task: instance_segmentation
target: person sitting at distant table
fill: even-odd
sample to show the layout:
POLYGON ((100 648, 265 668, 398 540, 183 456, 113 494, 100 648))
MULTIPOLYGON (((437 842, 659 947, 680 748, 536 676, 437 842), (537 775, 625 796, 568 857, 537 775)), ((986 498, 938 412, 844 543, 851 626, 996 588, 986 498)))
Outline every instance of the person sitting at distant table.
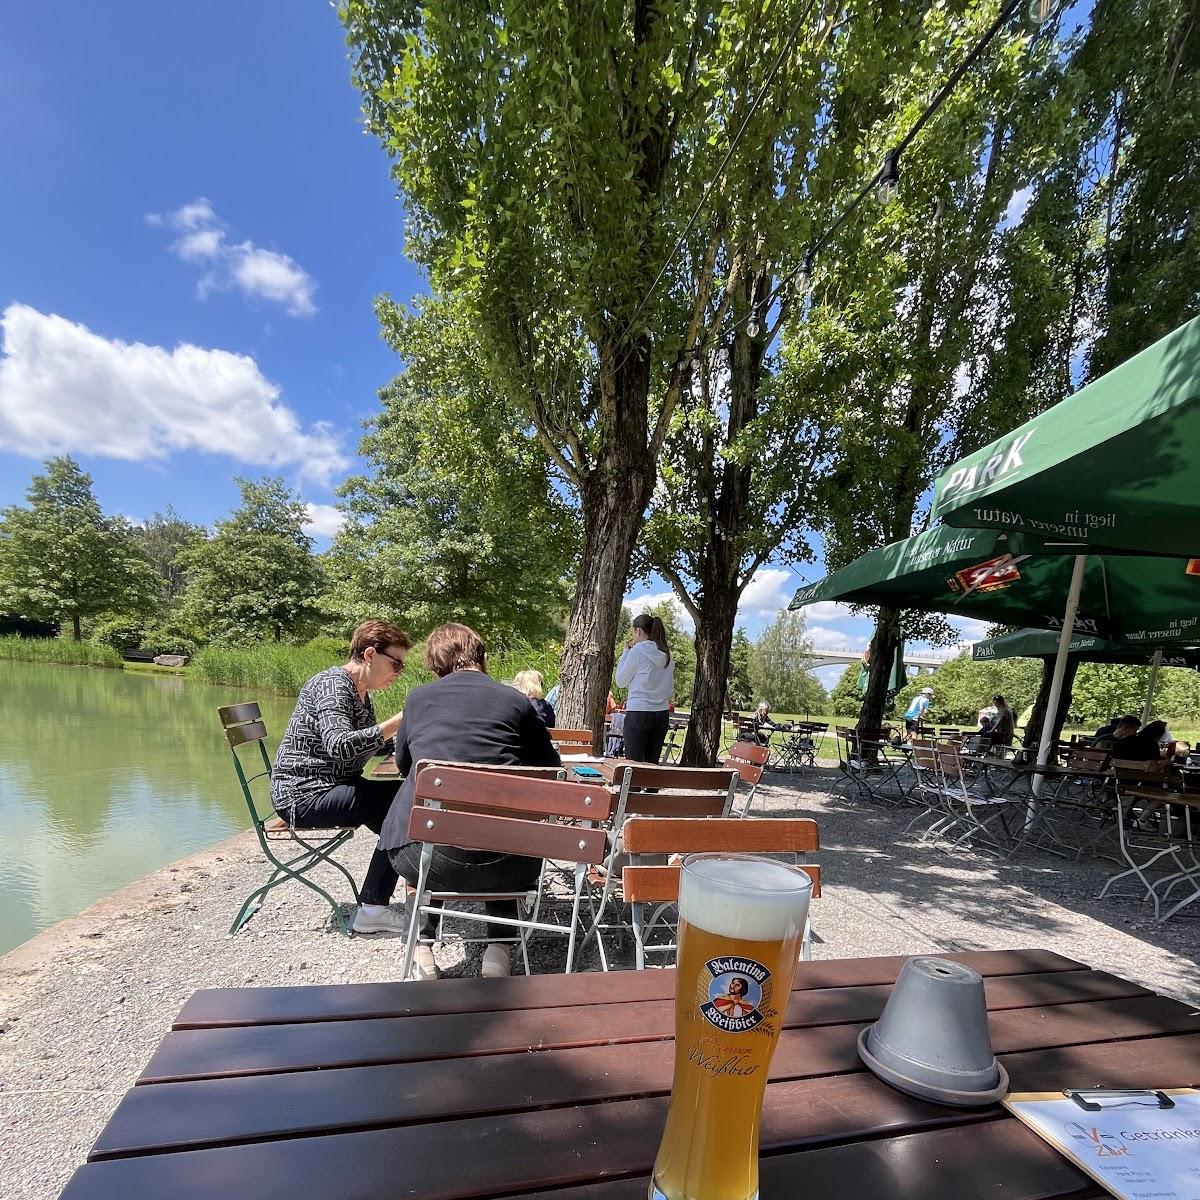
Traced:
POLYGON ((995 746, 1004 746, 1011 745, 1015 735, 1015 714, 1003 694, 997 694, 992 697, 993 712, 981 726, 980 732, 995 746))
POLYGON ((1157 762, 1162 760, 1162 741, 1167 728, 1166 723, 1160 720, 1151 722, 1139 730, 1122 734, 1122 730, 1129 731, 1131 721, 1136 728, 1136 718, 1124 718, 1118 727, 1113 741, 1111 753, 1113 760, 1149 762, 1157 762))
MULTIPOLYGON (((349 659, 344 665, 328 668, 305 682, 278 748, 271 776, 271 797, 275 811, 297 829, 364 825, 379 834, 400 785, 395 781, 365 779, 361 772, 371 758, 385 752, 402 720, 400 712, 380 722, 376 718, 369 692, 388 688, 399 675, 413 641, 407 633, 393 624, 375 620, 361 623, 352 634, 349 659)), ((406 923, 389 907, 398 881, 385 850, 376 847, 359 890, 360 902, 351 926, 355 933, 404 932, 406 923)))
POLYGON ((513 680, 513 687, 529 699, 534 710, 547 728, 554 728, 556 721, 556 713, 551 703, 544 698, 544 684, 543 677, 539 671, 531 669, 517 673, 513 680))
MULTIPOLYGON (((437 679, 413 689, 406 699, 404 719, 397 734, 395 755, 399 771, 406 777, 386 819, 380 841, 389 853, 392 866, 411 886, 418 881, 422 843, 409 838, 408 831, 415 781, 412 766, 423 759, 509 766, 562 766, 547 729, 524 695, 487 675, 487 648, 478 633, 463 624, 450 623, 432 630, 425 644, 424 663, 437 679)), ((524 891, 536 885, 542 865, 541 858, 452 847, 434 847, 426 886, 435 892, 524 891)), ((483 956, 481 973, 485 978, 509 975, 511 926, 488 923, 487 934, 490 942, 483 956)), ((431 946, 418 944, 414 959, 417 978, 437 978, 437 969, 431 946)), ((515 901, 489 901, 483 907, 492 917, 513 918, 518 914, 515 901)), ((424 914, 421 935, 430 938, 436 925, 433 916, 424 914)))
POLYGON ((770 740, 770 733, 783 727, 771 719, 769 705, 765 700, 757 705, 753 719, 755 731, 755 740, 760 745, 768 745, 770 740))

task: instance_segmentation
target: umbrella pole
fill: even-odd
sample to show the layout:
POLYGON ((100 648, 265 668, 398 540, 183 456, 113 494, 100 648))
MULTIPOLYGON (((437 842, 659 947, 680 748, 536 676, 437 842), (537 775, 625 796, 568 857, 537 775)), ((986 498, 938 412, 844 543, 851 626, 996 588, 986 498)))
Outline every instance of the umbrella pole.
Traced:
MULTIPOLYGON (((1038 767, 1048 765, 1054 742, 1054 733, 1068 657, 1069 645, 1074 633, 1074 626, 1079 605, 1086 562, 1086 555, 1077 555, 1074 561, 1046 711, 1041 732, 1037 763, 1038 767)), ((1043 787, 1044 777, 1035 774, 1033 785, 1034 798, 1030 805, 1030 820, 1034 814, 1036 799, 1043 787)))
POLYGON ((1163 654, 1162 649, 1157 649, 1154 654, 1151 665, 1148 688, 1141 716, 1141 722, 1144 726, 1150 717, 1152 709, 1153 694, 1159 669, 1161 665, 1163 654))

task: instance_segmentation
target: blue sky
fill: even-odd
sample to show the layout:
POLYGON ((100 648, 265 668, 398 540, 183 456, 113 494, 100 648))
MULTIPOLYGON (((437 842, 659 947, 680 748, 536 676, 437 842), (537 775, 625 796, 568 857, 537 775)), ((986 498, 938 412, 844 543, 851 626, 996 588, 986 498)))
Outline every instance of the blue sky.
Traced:
MULTIPOLYGON (((379 338, 371 301, 382 290, 406 300, 423 286, 403 254, 403 217, 379 143, 364 133, 339 24, 330 5, 316 0, 213 0, 194 6, 135 0, 112 4, 66 0, 53 5, 7 5, 0 17, 0 158, 7 164, 0 196, 0 505, 19 502, 39 460, 53 453, 73 453, 93 476, 103 508, 139 519, 173 504, 184 517, 209 525, 237 503, 236 474, 282 473, 313 507, 313 529, 322 545, 332 528, 333 487, 355 465, 360 422, 375 409, 375 393, 399 365, 379 338)), ((753 637, 791 596, 800 577, 768 564, 748 590, 740 619, 753 637)), ((865 645, 871 624, 832 605, 808 615, 820 644, 865 645)), ((638 600, 668 591, 656 580, 630 593, 638 600)))

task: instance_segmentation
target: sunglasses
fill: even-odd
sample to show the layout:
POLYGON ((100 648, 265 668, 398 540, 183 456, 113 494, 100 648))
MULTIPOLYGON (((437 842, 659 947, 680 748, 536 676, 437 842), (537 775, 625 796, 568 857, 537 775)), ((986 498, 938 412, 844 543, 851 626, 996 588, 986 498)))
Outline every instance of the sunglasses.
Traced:
POLYGON ((398 658, 382 650, 376 650, 377 654, 389 660, 393 665, 393 669, 398 673, 403 670, 405 663, 403 658, 398 658))

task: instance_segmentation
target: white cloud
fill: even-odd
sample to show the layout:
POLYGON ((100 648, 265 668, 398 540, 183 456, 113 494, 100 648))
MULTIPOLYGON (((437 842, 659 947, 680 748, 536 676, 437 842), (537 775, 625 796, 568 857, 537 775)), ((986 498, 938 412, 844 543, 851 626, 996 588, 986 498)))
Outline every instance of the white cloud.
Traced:
POLYGON ((794 594, 795 588, 791 581, 791 572, 785 569, 771 568, 759 568, 743 592, 738 610, 738 614, 753 613, 775 614, 782 609, 786 609, 794 594))
POLYGON ((869 638, 861 635, 848 633, 843 630, 818 625, 807 627, 806 634, 808 639, 816 648, 837 649, 864 649, 869 643, 869 638))
POLYGON ((680 628, 689 631, 694 630, 694 622, 673 591, 654 594, 631 595, 625 598, 623 604, 635 615, 646 611, 663 603, 671 604, 676 614, 677 622, 680 628))
POLYGON ((1001 227, 1005 228, 1019 224, 1023 218, 1033 196, 1034 189, 1032 184, 1016 191, 1012 196, 1001 219, 1001 227))
POLYGON ((130 461, 164 457, 181 450, 226 454, 242 462, 273 467, 298 464, 304 473, 325 482, 349 465, 332 430, 323 422, 304 428, 294 412, 280 401, 280 388, 263 376, 254 360, 248 356, 182 343, 173 349, 106 339, 79 324, 14 303, 0 317, 5 342, 0 360, 0 447, 33 457, 76 451, 130 461))
POLYGON ((281 304, 291 316, 307 316, 316 313, 314 297, 317 283, 291 256, 257 246, 250 240, 235 243, 228 240, 223 226, 209 201, 201 197, 168 214, 148 214, 145 220, 152 225, 170 228, 179 235, 170 248, 184 262, 207 265, 209 269, 198 282, 199 295, 203 296, 212 291, 236 289, 246 295, 281 304))
POLYGON ((993 623, 972 618, 949 616, 947 620, 949 625, 956 630, 964 641, 971 643, 982 640, 987 637, 987 632, 993 623))
POLYGON ((857 620, 866 619, 852 612, 849 606, 836 602, 827 601, 807 605, 801 610, 808 619, 829 622, 845 620, 857 620))
POLYGON ((303 525, 304 532, 313 537, 333 538, 344 525, 346 518, 344 512, 333 505, 310 503, 306 505, 308 518, 303 525))

